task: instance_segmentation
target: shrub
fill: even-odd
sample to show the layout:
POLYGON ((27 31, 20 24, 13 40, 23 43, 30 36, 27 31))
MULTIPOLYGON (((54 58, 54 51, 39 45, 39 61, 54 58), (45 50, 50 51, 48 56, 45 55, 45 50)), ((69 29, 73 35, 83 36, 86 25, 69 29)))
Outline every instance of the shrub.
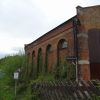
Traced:
POLYGON ((59 64, 58 67, 56 64, 56 68, 55 66, 53 73, 54 71, 54 75, 56 79, 65 79, 69 81, 70 80, 75 80, 76 78, 76 70, 75 65, 72 64, 67 62, 68 61, 64 61, 64 62, 59 64))

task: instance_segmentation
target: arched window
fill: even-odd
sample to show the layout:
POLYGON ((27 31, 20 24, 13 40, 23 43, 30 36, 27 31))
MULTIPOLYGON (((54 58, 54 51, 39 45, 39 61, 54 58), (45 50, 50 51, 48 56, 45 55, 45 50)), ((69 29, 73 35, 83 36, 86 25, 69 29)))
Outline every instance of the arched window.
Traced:
POLYGON ((32 56, 32 65, 34 65, 34 62, 35 58, 34 60, 35 56, 35 51, 33 49, 32 56))
POLYGON ((50 67, 50 60, 51 58, 50 53, 52 52, 52 48, 50 44, 48 44, 46 48, 46 52, 45 63, 45 72, 48 72, 48 67, 50 67))
POLYGON ((46 49, 46 50, 49 54, 52 50, 51 45, 49 44, 46 49))
POLYGON ((59 49, 63 49, 68 47, 66 46, 68 46, 66 41, 63 39, 59 41, 58 45, 59 49))
POLYGON ((64 61, 66 57, 67 52, 68 50, 67 51, 68 44, 66 40, 65 39, 61 39, 58 43, 57 52, 57 63, 58 65, 64 61))
POLYGON ((43 72, 42 71, 43 64, 42 53, 42 49, 40 48, 39 47, 38 52, 37 65, 37 73, 43 72))
POLYGON ((35 57, 35 51, 33 49, 32 56, 33 57, 35 57))
POLYGON ((28 53, 27 56, 27 62, 29 65, 30 61, 30 53, 28 53))

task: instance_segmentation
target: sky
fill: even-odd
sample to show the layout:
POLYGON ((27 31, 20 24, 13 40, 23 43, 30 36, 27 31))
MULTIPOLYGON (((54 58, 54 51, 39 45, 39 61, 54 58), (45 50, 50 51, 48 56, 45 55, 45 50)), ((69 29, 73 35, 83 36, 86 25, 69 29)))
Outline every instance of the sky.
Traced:
POLYGON ((19 53, 19 52, 24 50, 24 45, 27 44, 28 44, 35 40, 44 34, 62 23, 66 21, 75 15, 76 15, 76 7, 79 5, 83 7, 91 6, 96 5, 100 5, 100 0, 0 0, 0 58, 4 57, 5 56, 14 54, 19 53))

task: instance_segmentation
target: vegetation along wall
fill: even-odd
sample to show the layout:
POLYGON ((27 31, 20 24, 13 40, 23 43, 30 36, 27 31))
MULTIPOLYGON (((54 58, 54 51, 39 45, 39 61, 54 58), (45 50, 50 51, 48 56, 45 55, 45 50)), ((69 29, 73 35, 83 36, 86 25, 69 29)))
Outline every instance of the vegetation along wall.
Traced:
MULTIPOLYGON (((100 32, 100 6, 98 5, 99 6, 87 7, 84 8, 79 6, 77 8, 77 15, 68 20, 42 36, 36 40, 29 44, 25 45, 25 52, 27 59, 28 64, 33 66, 34 67, 35 65, 35 69, 37 73, 46 72, 53 72, 55 68, 56 69, 59 69, 59 65, 60 67, 62 63, 63 64, 67 62, 73 65, 75 65, 76 73, 76 78, 85 80, 96 79, 100 79, 100 75, 98 72, 97 74, 93 73, 93 69, 95 71, 98 69, 100 72, 100 62, 99 60, 95 61, 95 59, 99 59, 100 59, 100 55, 97 49, 96 53, 93 54, 93 49, 100 48, 100 41, 99 43, 100 37, 98 37, 98 36, 100 32), (91 36, 91 32, 93 34, 97 33, 98 35, 91 36), (97 39, 98 40, 97 43, 91 40, 97 39), (99 66, 95 67, 97 63, 97 65, 99 66), (97 58, 94 59, 94 56, 95 57, 97 58), (91 16, 90 14, 91 12, 91 16), (96 45, 93 44, 95 44, 96 43, 96 45), (93 45, 91 45, 92 43, 93 45)), ((64 68, 62 65, 62 69, 64 68)), ((66 70, 68 69, 63 69, 66 70)))

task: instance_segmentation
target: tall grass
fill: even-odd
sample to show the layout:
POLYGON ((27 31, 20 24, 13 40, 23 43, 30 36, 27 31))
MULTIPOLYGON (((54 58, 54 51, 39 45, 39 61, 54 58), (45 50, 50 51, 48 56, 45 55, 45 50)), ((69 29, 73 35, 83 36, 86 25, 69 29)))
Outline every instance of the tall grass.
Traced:
MULTIPOLYGON (((28 64, 27 62, 27 58, 21 53, 20 54, 11 56, 8 56, 2 59, 0 59, 0 100, 14 100, 15 97, 14 92, 14 88, 15 82, 13 78, 13 75, 16 70, 20 68, 21 70, 20 76, 18 81, 17 88, 17 100, 31 100, 31 98, 35 97, 34 95, 36 94, 31 93, 31 85, 35 82, 52 81, 54 81, 56 78, 57 76, 57 79, 66 79, 68 80, 75 79, 75 66, 73 66, 67 63, 62 63, 58 66, 54 68, 52 73, 46 72, 40 68, 41 70, 42 71, 37 71, 36 65, 33 61, 32 64, 28 64)), ((42 59, 39 59, 41 60, 37 63, 41 62, 40 63, 42 62, 42 59)), ((43 64, 39 64, 41 65, 43 64)))
POLYGON ((0 70, 1 70, 3 74, 0 78, 0 100, 14 100, 14 83, 13 74, 17 69, 22 67, 22 63, 23 61, 24 55, 20 54, 12 56, 8 56, 4 58, 0 59, 0 70))

